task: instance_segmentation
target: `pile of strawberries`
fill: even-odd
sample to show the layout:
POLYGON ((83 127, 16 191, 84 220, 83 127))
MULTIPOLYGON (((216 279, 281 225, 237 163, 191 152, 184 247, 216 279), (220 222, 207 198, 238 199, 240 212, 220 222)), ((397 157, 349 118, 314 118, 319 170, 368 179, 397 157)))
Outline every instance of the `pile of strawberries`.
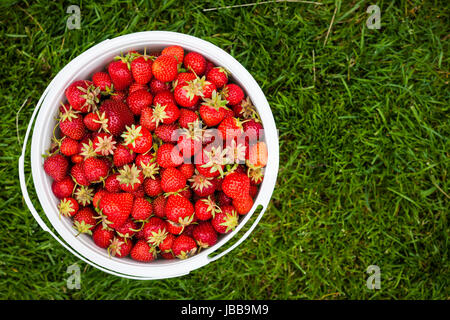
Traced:
POLYGON ((107 65, 106 70, 94 73, 91 80, 74 81, 65 91, 67 102, 59 106, 58 120, 51 147, 44 159, 44 170, 53 179, 52 188, 54 195, 60 200, 58 207, 61 216, 71 218, 78 235, 83 233, 91 235, 95 244, 106 249, 110 255, 121 258, 128 256, 137 261, 148 262, 161 257, 167 259, 190 257, 201 249, 213 246, 223 234, 229 233, 238 225, 240 216, 250 211, 263 178, 268 155, 262 126, 258 113, 239 85, 229 82, 229 73, 223 68, 215 65, 196 52, 185 53, 182 47, 170 46, 157 53, 148 54, 132 51, 118 57, 107 65))

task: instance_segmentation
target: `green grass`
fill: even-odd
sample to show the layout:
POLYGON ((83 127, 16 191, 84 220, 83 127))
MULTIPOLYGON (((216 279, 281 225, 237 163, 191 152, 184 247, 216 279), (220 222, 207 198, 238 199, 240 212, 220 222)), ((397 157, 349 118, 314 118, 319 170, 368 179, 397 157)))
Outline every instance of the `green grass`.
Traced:
POLYGON ((139 1, 135 4, 116 0, 105 4, 83 1, 81 5, 81 30, 66 30, 66 9, 69 4, 40 1, 6 1, 1 4, 0 109, 2 115, 0 149, 1 166, 0 273, 0 299, 210 299, 449 299, 448 233, 450 147, 448 29, 450 12, 446 1, 323 1, 323 5, 299 3, 277 3, 207 12, 201 9, 225 5, 224 1, 191 4, 175 1, 139 1), (168 30, 186 33, 208 40, 230 53, 246 67, 263 89, 272 108, 280 136, 280 172, 270 206, 252 236, 230 254, 182 278, 141 282, 110 276, 79 261, 39 228, 26 207, 19 189, 17 165, 27 124, 36 103, 49 82, 65 64, 88 48, 105 39, 143 30, 168 30), (81 266, 81 290, 66 289, 67 267, 76 262, 81 266), (366 28, 367 6, 377 3, 381 9, 381 30, 366 28), (369 290, 366 286, 368 265, 378 265, 381 270, 381 290, 369 290), (337 5, 336 15, 325 45, 325 39, 337 5))

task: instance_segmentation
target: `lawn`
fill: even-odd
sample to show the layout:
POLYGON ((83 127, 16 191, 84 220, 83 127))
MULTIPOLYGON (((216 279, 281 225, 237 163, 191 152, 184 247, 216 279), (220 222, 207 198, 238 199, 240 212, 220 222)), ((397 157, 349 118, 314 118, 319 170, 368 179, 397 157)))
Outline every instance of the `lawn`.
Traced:
POLYGON ((0 74, 1 148, 0 299, 449 299, 448 219, 450 194, 449 161, 449 8, 446 1, 324 1, 320 4, 300 2, 271 3, 209 11, 202 9, 244 3, 240 1, 183 2, 179 1, 135 1, 81 2, 9 1, 0 4, 1 37, 0 74), (280 168, 276 187, 264 217, 249 238, 230 254, 181 278, 141 282, 108 275, 78 260, 38 226, 26 207, 19 188, 17 167, 26 128, 35 105, 51 79, 73 58, 104 39, 144 30, 166 30, 190 34, 211 42, 227 51, 242 63, 259 83, 269 102, 279 131, 280 145, 280 168), (81 11, 81 29, 69 30, 66 26, 67 6, 79 3, 81 11), (81 289, 67 289, 67 268, 75 262, 81 267, 81 289), (365 9, 376 3, 381 10, 381 29, 368 29, 366 22, 370 15, 365 9), (379 290, 366 287, 367 267, 377 265, 381 273, 379 290))

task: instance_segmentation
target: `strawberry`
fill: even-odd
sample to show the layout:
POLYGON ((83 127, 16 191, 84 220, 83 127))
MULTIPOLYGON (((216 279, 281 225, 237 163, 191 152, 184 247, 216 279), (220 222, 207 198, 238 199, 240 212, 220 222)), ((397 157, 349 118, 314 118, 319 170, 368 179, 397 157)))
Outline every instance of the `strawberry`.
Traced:
POLYGON ((73 226, 78 233, 76 234, 78 235, 82 233, 92 234, 92 231, 95 227, 97 223, 96 215, 93 209, 89 207, 84 207, 79 210, 77 214, 73 217, 73 226))
POLYGON ((212 194, 213 194, 216 189, 216 184, 213 178, 209 178, 204 176, 198 172, 198 169, 195 173, 189 180, 192 189, 197 196, 202 197, 206 197, 212 194))
POLYGON ((249 154, 247 163, 248 167, 253 168, 261 168, 267 166, 268 156, 267 146, 265 142, 262 141, 250 146, 249 150, 249 154))
POLYGON ((207 75, 211 69, 215 67, 215 66, 211 61, 207 60, 206 59, 206 64, 205 73, 203 74, 207 75))
POLYGON ((72 166, 71 171, 70 169, 70 174, 75 182, 79 185, 85 186, 89 186, 90 185, 90 181, 87 178, 84 172, 84 168, 83 161, 72 166))
POLYGON ((170 87, 168 83, 161 81, 155 78, 152 78, 149 85, 150 89, 150 92, 154 95, 155 95, 160 92, 170 90, 170 87))
POLYGON ((211 82, 217 87, 215 88, 221 88, 227 84, 228 82, 228 74, 229 74, 224 68, 220 67, 213 67, 207 74, 206 79, 211 82))
POLYGON ((158 247, 159 247, 161 253, 170 253, 171 255, 171 249, 173 242, 175 239, 176 238, 174 234, 168 232, 164 240, 160 243, 158 247))
POLYGON ((145 153, 151 149, 153 145, 152 144, 152 136, 149 130, 142 126, 136 126, 132 123, 131 127, 126 126, 126 131, 121 135, 124 139, 124 143, 128 148, 137 153, 145 153))
POLYGON ((131 150, 122 144, 118 144, 113 156, 113 162, 116 167, 120 167, 133 162, 136 156, 136 153, 135 153, 131 150))
POLYGON ((221 210, 217 205, 215 201, 210 197, 212 196, 208 196, 208 198, 204 198, 197 200, 194 207, 195 211, 195 217, 199 220, 204 221, 209 220, 214 217, 216 213, 221 211, 221 210))
POLYGON ((104 101, 101 106, 99 110, 100 114, 105 113, 106 124, 105 125, 106 131, 110 133, 115 136, 117 136, 121 134, 125 128, 125 126, 129 126, 133 124, 134 120, 133 114, 126 104, 122 102, 109 99, 104 101))
POLYGON ((143 175, 142 170, 138 169, 134 162, 131 167, 127 164, 117 171, 119 174, 116 179, 119 181, 119 186, 121 190, 128 192, 132 192, 137 190, 139 186, 143 183, 144 179, 143 175))
POLYGON ((70 197, 62 198, 58 205, 58 210, 60 214, 61 215, 67 217, 72 217, 77 213, 79 209, 79 205, 78 203, 74 198, 70 197))
POLYGON ((177 85, 174 90, 174 97, 178 105, 183 107, 190 108, 194 107, 199 101, 201 92, 197 86, 195 80, 187 82, 184 82, 177 85))
POLYGON ((173 141, 172 137, 175 137, 177 129, 179 128, 177 124, 173 123, 171 124, 164 124, 160 125, 155 129, 155 133, 163 142, 168 143, 172 142, 173 141))
POLYGON ((206 67, 206 61, 204 57, 200 54, 196 52, 189 52, 189 53, 185 55, 183 62, 184 65, 186 69, 190 70, 193 72, 198 76, 200 76, 204 74, 206 67))
POLYGON ((81 149, 81 146, 78 141, 66 136, 62 139, 60 147, 60 151, 63 155, 67 156, 71 156, 80 153, 81 149))
POLYGON ((182 164, 184 160, 182 156, 179 154, 179 150, 172 144, 167 143, 160 146, 157 151, 157 162, 159 166, 163 168, 176 167, 182 164))
POLYGON ((163 49, 161 53, 163 55, 171 55, 175 57, 177 61, 178 64, 180 64, 183 62, 184 54, 184 49, 181 47, 177 45, 172 45, 174 46, 170 46, 163 49))
POLYGON ((157 177, 153 179, 151 178, 146 178, 143 183, 143 186, 145 193, 146 194, 151 197, 155 197, 162 193, 163 191, 161 186, 161 182, 160 178, 157 177))
POLYGON ((262 168, 248 168, 247 173, 247 174, 250 179, 252 185, 258 185, 263 181, 264 175, 264 169, 262 168))
POLYGON ((119 236, 115 236, 111 241, 109 246, 108 247, 107 252, 108 250, 109 255, 121 258, 128 256, 133 246, 133 242, 119 236))
POLYGON ((207 248, 212 246, 217 243, 218 238, 215 230, 211 224, 210 222, 204 221, 202 222, 201 222, 197 225, 193 227, 193 237, 197 243, 200 248, 207 248))
POLYGON ((53 154, 45 159, 44 162, 44 170, 50 177, 56 181, 62 181, 67 175, 69 164, 67 158, 60 154, 53 154))
POLYGON ((83 167, 84 173, 88 181, 92 183, 95 182, 103 181, 107 176, 109 171, 109 167, 106 162, 102 159, 94 158, 87 158, 83 163, 83 167))
POLYGON ((185 227, 186 226, 170 221, 171 220, 166 220, 167 224, 167 229, 169 233, 170 234, 175 235, 179 235, 184 231, 185 227))
POLYGON ((74 110, 79 111, 83 113, 90 112, 99 102, 100 89, 94 86, 92 82, 88 80, 79 80, 74 82, 66 88, 65 93, 67 100, 74 110))
POLYGON ((169 103, 175 104, 176 102, 172 92, 168 91, 162 91, 157 93, 154 98, 153 100, 153 104, 155 105, 159 104, 161 105, 165 105, 169 103))
POLYGON ((165 211, 167 219, 180 225, 185 226, 191 223, 194 217, 194 208, 191 202, 186 198, 180 195, 170 195, 167 200, 165 207, 165 211))
POLYGON ((75 140, 81 140, 85 136, 86 130, 83 119, 77 112, 70 109, 67 113, 62 114, 59 122, 59 126, 61 131, 63 135, 67 136, 75 140))
POLYGON ((222 189, 225 194, 233 199, 243 199, 248 197, 249 195, 250 184, 250 180, 247 175, 242 173, 233 172, 227 175, 226 175, 222 183, 222 189))
POLYGON ((156 248, 149 246, 149 244, 144 240, 138 240, 135 244, 131 250, 130 255, 132 259, 137 261, 144 262, 149 262, 156 259, 157 257, 156 248))
POLYGON ((173 167, 170 167, 165 170, 164 171, 161 177, 161 187, 163 191, 167 193, 172 192, 176 192, 185 187, 186 185, 186 177, 177 169, 173 167))
POLYGON ((185 164, 182 164, 177 168, 185 177, 187 179, 191 178, 193 176, 195 168, 193 164, 187 163, 183 163, 185 164))
POLYGON ((156 161, 156 157, 154 154, 148 153, 146 154, 139 154, 136 158, 135 164, 136 163, 138 167, 138 168, 142 169, 143 174, 144 178, 148 178, 155 179, 156 175, 158 174, 159 168, 159 167, 156 161))
POLYGON ((151 217, 148 222, 144 224, 143 230, 144 234, 144 237, 148 244, 154 247, 159 245, 165 239, 168 234, 167 227, 167 223, 163 220, 157 217, 151 217))
POLYGON ((173 103, 169 103, 165 105, 160 105, 158 104, 154 107, 151 119, 151 121, 155 122, 156 127, 161 123, 165 124, 169 124, 173 123, 179 118, 180 112, 179 108, 174 104, 173 103))
POLYGON ((228 159, 226 158, 227 150, 223 150, 220 146, 216 147, 212 144, 209 144, 196 156, 194 160, 196 164, 196 168, 201 175, 208 177, 216 177, 224 174, 223 169, 227 163, 228 159))
POLYGON ((115 92, 110 95, 110 99, 114 101, 124 102, 126 101, 127 93, 125 90, 118 91, 116 90, 115 92))
POLYGON ((93 147, 95 152, 99 155, 107 156, 109 155, 113 155, 116 148, 116 144, 117 142, 113 135, 106 133, 102 132, 102 133, 97 134, 93 140, 93 147))
POLYGON ((182 84, 186 84, 186 83, 194 80, 198 77, 192 72, 180 72, 182 73, 178 73, 176 80, 173 82, 173 86, 174 88, 178 85, 182 84))
POLYGON ((252 198, 249 194, 247 197, 239 199, 233 199, 232 204, 236 209, 236 210, 240 215, 244 215, 248 213, 251 209, 254 203, 252 198))
POLYGON ((182 108, 180 108, 180 115, 178 120, 180 127, 188 129, 190 124, 195 122, 200 119, 199 118, 197 114, 193 111, 188 109, 182 108))
POLYGON ((133 78, 132 79, 132 74, 126 62, 122 60, 117 60, 119 61, 114 61, 109 64, 107 68, 108 72, 110 76, 115 89, 119 91, 124 90, 130 86, 132 82, 133 78))
POLYGON ((153 97, 151 93, 144 89, 139 89, 130 93, 126 100, 128 105, 128 106, 134 115, 141 115, 142 111, 143 108, 152 106, 151 105, 153 100, 153 97))
POLYGON ((172 251, 175 256, 180 259, 185 259, 190 257, 195 254, 197 250, 197 246, 195 240, 188 236, 184 235, 180 235, 173 241, 172 246, 172 251))
POLYGON ((222 191, 217 193, 217 201, 220 206, 232 205, 232 203, 233 199, 229 197, 222 191))
POLYGON ((212 92, 217 91, 217 88, 214 83, 211 82, 206 80, 205 76, 195 79, 196 85, 199 88, 200 94, 201 95, 203 99, 211 98, 212 96, 212 92))
POLYGON ((134 198, 130 193, 108 193, 103 196, 100 201, 99 207, 105 220, 104 221, 109 227, 114 229, 120 226, 125 223, 130 215, 132 208, 133 208, 134 198))
POLYGON ((211 127, 216 126, 223 120, 225 116, 226 104, 226 100, 223 100, 219 94, 215 91, 213 91, 211 98, 204 99, 204 101, 199 109, 200 116, 207 126, 211 127))
POLYGON ((145 55, 138 57, 134 59, 133 60, 130 64, 132 75, 137 84, 147 84, 153 76, 152 71, 152 66, 153 62, 150 58, 149 56, 145 55))
POLYGON ((248 140, 249 144, 254 144, 262 139, 264 135, 264 130, 262 124, 254 119, 250 119, 243 122, 242 121, 242 126, 245 134, 245 138, 248 140))
POLYGON ((167 82, 175 80, 177 76, 178 70, 177 71, 178 66, 178 62, 176 58, 172 55, 161 55, 155 59, 152 65, 152 72, 155 78, 163 82, 167 82))
POLYGON ((77 155, 72 155, 71 158, 71 162, 75 164, 84 161, 84 157, 80 154, 75 154, 77 155))
POLYGON ((228 117, 230 118, 226 118, 219 124, 218 129, 221 132, 222 138, 225 142, 226 140, 227 146, 231 141, 232 139, 235 140, 242 135, 243 131, 244 132, 242 123, 241 122, 238 118, 232 117, 228 117))
POLYGON ((225 85, 221 93, 222 93, 223 97, 227 100, 227 104, 231 105, 235 105, 240 103, 244 97, 244 93, 243 91, 238 85, 230 83, 230 84, 225 85))
POLYGON ((133 82, 128 89, 128 96, 130 95, 136 91, 140 90, 144 90, 148 92, 148 86, 145 84, 141 84, 134 82, 133 82))
POLYGON ((139 123, 139 124, 147 129, 152 132, 155 131, 155 130, 157 126, 155 120, 154 122, 153 113, 153 108, 149 107, 147 107, 142 109, 140 118, 139 123))
POLYGON ((164 195, 159 195, 161 196, 156 197, 153 202, 153 210, 156 216, 161 218, 165 218, 166 214, 165 213, 165 209, 166 199, 164 195))
POLYGON ((132 238, 136 232, 137 228, 138 230, 138 225, 130 218, 128 218, 122 225, 116 228, 115 229, 116 233, 121 237, 125 238, 126 239, 132 238))
POLYGON ((94 194, 92 189, 86 186, 77 186, 74 192, 73 193, 75 198, 81 206, 86 206, 92 203, 93 201, 94 194))
POLYGON ((93 229, 92 238, 93 240, 96 245, 102 248, 107 248, 110 244, 112 240, 114 237, 114 231, 108 228, 104 228, 101 224, 97 226, 96 226, 94 230, 93 229))
POLYGON ((103 196, 109 192, 101 187, 100 189, 98 189, 96 193, 95 193, 93 197, 92 202, 93 207, 97 209, 99 206, 100 201, 103 196))
POLYGON ((90 112, 85 115, 83 119, 83 124, 84 122, 85 127, 91 131, 99 131, 102 127, 102 120, 104 123, 104 117, 101 119, 98 113, 99 112, 90 112))
POLYGON ((152 215, 153 211, 153 207, 152 205, 147 199, 143 198, 137 198, 134 200, 133 207, 131 213, 132 218, 136 220, 145 220, 149 218, 152 215))
POLYGON ((54 180, 52 184, 52 191, 57 198, 61 199, 69 197, 71 197, 72 193, 74 189, 75 185, 71 177, 67 176, 61 180, 57 181, 58 180, 54 180))
POLYGON ((130 192, 135 198, 144 198, 145 196, 145 192, 142 184, 140 185, 134 190, 130 192))
POLYGON ((102 93, 104 93, 109 94, 113 92, 113 84, 111 78, 108 73, 100 71, 93 74, 92 79, 94 86, 99 88, 102 93))
POLYGON ((235 116, 240 118, 243 119, 252 119, 256 117, 257 117, 257 113, 256 109, 251 102, 250 98, 248 96, 247 98, 242 100, 241 102, 237 104, 232 106, 233 112, 235 116))
POLYGON ((236 210, 233 206, 224 206, 221 208, 221 212, 216 213, 215 217, 210 221, 214 229, 219 233, 223 234, 228 233, 236 228, 238 224, 238 218, 239 220, 238 214, 236 210))

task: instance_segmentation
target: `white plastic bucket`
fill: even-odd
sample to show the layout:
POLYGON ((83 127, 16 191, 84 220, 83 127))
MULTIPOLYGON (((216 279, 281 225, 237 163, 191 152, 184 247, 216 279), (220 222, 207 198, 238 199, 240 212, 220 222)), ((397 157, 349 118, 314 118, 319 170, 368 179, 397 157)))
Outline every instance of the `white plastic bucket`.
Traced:
POLYGON ((279 149, 276 125, 269 105, 262 91, 250 73, 235 59, 223 50, 208 42, 192 36, 173 32, 157 31, 150 31, 130 34, 101 42, 75 58, 60 71, 45 90, 34 111, 27 130, 21 156, 19 160, 19 175, 23 196, 32 214, 43 230, 48 232, 62 245, 80 259, 93 266, 108 273, 123 277, 142 280, 167 278, 181 276, 218 259, 232 250, 248 237, 261 218, 270 200, 276 181, 279 163, 279 149), (131 50, 142 50, 147 47, 147 52, 161 49, 170 45, 180 45, 188 51, 198 52, 217 65, 223 66, 230 71, 233 81, 242 86, 259 112, 264 128, 269 157, 265 172, 265 176, 252 209, 240 222, 234 231, 222 237, 217 244, 185 260, 171 260, 159 259, 150 263, 141 263, 128 258, 109 257, 105 250, 96 246, 89 235, 81 235, 75 238, 76 232, 70 219, 60 219, 57 208, 58 200, 53 194, 51 188, 52 180, 44 173, 42 156, 49 147, 57 113, 59 102, 65 100, 64 89, 75 80, 89 79, 95 71, 99 71, 116 56, 131 50), (33 206, 26 187, 24 165, 27 142, 36 114, 37 116, 31 143, 31 165, 34 184, 42 208, 51 224, 58 234, 53 233, 43 221, 33 206), (233 237, 249 220, 258 206, 263 206, 261 211, 245 234, 230 247, 211 258, 211 253, 218 249, 233 237))

